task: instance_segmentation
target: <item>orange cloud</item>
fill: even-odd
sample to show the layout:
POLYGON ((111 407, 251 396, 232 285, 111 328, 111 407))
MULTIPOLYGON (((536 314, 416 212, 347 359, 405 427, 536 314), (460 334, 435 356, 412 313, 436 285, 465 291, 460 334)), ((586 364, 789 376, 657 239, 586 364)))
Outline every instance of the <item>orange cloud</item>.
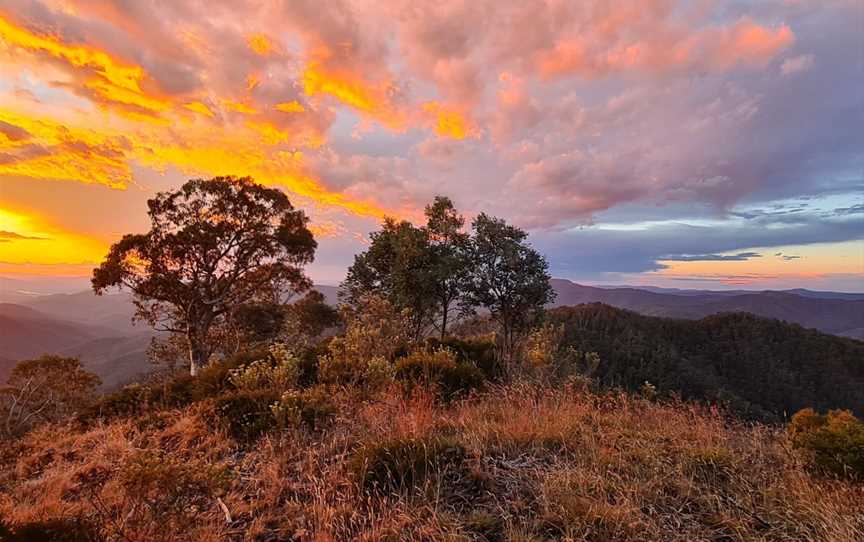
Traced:
POLYGON ((183 106, 191 111, 196 112, 211 118, 215 116, 213 112, 208 106, 203 103, 199 101, 196 101, 185 104, 183 106))
POLYGON ((276 46, 266 35, 259 33, 248 35, 247 38, 247 44, 252 51, 261 56, 266 56, 276 51, 276 46))
POLYGON ((773 58, 777 53, 791 45, 794 41, 794 36, 790 28, 784 25, 772 30, 759 25, 748 18, 743 18, 730 29, 723 31, 717 41, 713 62, 717 68, 724 69, 739 63, 746 64, 763 64, 773 58))
POLYGON ((790 28, 784 25, 773 30, 759 25, 745 17, 729 27, 709 27, 693 30, 684 30, 669 24, 659 25, 654 35, 638 39, 615 39, 609 42, 609 36, 616 37, 614 33, 602 37, 591 33, 558 40, 552 48, 538 51, 536 55, 535 68, 542 77, 547 78, 573 74, 594 78, 631 70, 655 72, 659 73, 693 68, 720 71, 739 65, 762 65, 794 42, 794 36, 790 28))
POLYGON ((407 120, 406 115, 393 105, 392 98, 397 89, 389 79, 379 83, 370 83, 359 76, 343 68, 335 69, 326 66, 326 61, 330 55, 329 49, 323 48, 312 52, 314 59, 308 63, 301 77, 304 91, 307 96, 329 95, 346 105, 380 122, 391 129, 400 130, 404 129, 407 120))
POLYGON ((35 118, 0 108, 0 122, 17 127, 31 135, 33 144, 17 145, 0 164, 0 175, 20 176, 41 179, 59 179, 106 185, 117 188, 125 187, 131 179, 131 169, 125 158, 128 147, 127 142, 121 137, 90 130, 76 128, 45 118, 35 118))
POLYGON ((0 15, 0 39, 10 46, 49 58, 61 61, 67 65, 89 75, 84 76, 83 88, 101 103, 129 106, 139 109, 143 112, 156 113, 166 110, 171 106, 170 101, 148 94, 141 87, 147 76, 141 67, 125 63, 100 50, 84 45, 67 45, 54 36, 37 34, 23 27, 16 25, 8 19, 0 15))
POLYGON ((424 103, 422 109, 434 117, 434 130, 437 135, 454 139, 460 140, 471 135, 475 131, 463 114, 453 109, 450 109, 434 101, 424 103))
POLYGON ((305 111, 305 107, 301 104, 295 100, 287 102, 277 103, 274 107, 276 110, 287 113, 299 113, 305 111))

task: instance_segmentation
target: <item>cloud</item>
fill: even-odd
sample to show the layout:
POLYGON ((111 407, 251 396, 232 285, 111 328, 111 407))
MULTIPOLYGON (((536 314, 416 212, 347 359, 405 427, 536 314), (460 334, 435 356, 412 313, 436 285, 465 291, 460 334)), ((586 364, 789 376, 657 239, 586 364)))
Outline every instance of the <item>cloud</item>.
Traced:
POLYGON ((24 235, 14 232, 10 231, 0 230, 0 242, 6 242, 26 240, 46 240, 47 238, 43 237, 24 235))
MULTIPOLYGON (((468 215, 487 210, 533 231, 561 270, 581 251, 593 262, 573 269, 652 270, 666 265, 735 263, 729 260, 667 261, 661 256, 730 257, 753 247, 782 245, 784 238, 810 243, 842 239, 860 215, 856 205, 772 208, 777 201, 861 193, 864 156, 859 143, 864 107, 855 70, 860 32, 850 2, 688 2, 681 0, 546 2, 444 0, 437 2, 338 0, 168 2, 7 0, 0 10, 0 70, 9 75, 0 87, 0 181, 33 184, 27 205, 36 210, 57 189, 69 194, 67 209, 56 210, 72 223, 96 201, 113 201, 106 188, 125 190, 142 205, 152 178, 164 189, 190 177, 246 173, 269 185, 282 187, 314 213, 321 235, 360 236, 385 213, 414 218, 434 194, 449 194, 468 215), (717 232, 704 230, 694 218, 712 221, 717 232), (629 233, 611 233, 612 221, 629 233), (809 70, 813 77, 790 76, 809 70)), ((132 220, 111 215, 111 225, 124 232, 132 220)))
POLYGON ((811 54, 806 54, 788 58, 781 64, 781 73, 785 76, 787 76, 803 72, 810 70, 815 65, 815 56, 811 54))
POLYGON ((710 254, 700 254, 692 255, 688 254, 668 255, 661 256, 659 259, 665 261, 746 261, 755 258, 763 257, 759 252, 742 252, 730 255, 710 254))
POLYGON ((845 215, 864 214, 864 203, 860 204, 856 204, 848 207, 837 208, 833 210, 836 215, 845 215))

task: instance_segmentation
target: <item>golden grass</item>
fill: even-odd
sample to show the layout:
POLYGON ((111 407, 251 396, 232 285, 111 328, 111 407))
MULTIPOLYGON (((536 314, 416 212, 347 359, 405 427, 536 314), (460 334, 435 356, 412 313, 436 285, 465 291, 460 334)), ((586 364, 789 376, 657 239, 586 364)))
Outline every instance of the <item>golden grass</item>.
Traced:
POLYGON ((58 425, 37 430, 0 453, 0 516, 10 527, 50 519, 78 519, 90 523, 106 540, 159 540, 486 540, 517 541, 564 540, 713 540, 799 540, 864 541, 864 485, 813 476, 796 460, 781 429, 735 423, 715 411, 685 403, 660 404, 618 393, 594 394, 573 386, 557 389, 517 383, 447 406, 421 390, 407 398, 392 390, 370 400, 338 395, 339 413, 323 430, 312 431, 304 426, 271 433, 243 447, 209 425, 202 405, 98 425, 86 430, 58 425), (457 442, 467 453, 446 455, 453 465, 430 460, 428 468, 409 478, 411 486, 363 487, 356 472, 359 452, 386 443, 408 443, 401 450, 420 450, 431 438, 457 442))

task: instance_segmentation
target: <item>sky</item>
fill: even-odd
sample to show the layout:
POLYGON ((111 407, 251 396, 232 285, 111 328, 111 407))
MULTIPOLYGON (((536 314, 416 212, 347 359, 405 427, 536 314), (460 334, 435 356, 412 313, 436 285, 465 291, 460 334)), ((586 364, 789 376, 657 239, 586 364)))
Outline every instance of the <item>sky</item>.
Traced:
POLYGON ((551 275, 590 284, 629 284, 689 288, 864 290, 864 3, 859 0, 600 0, 527 2, 523 0, 286 0, 282 1, 0 0, 0 275, 55 281, 84 280, 113 243, 126 233, 147 231, 146 200, 189 179, 228 175, 247 176, 282 189, 308 214, 320 248, 308 272, 316 282, 335 285, 385 215, 420 221, 423 207, 437 194, 448 195, 468 218, 485 211, 528 230, 532 244, 548 258, 551 275))

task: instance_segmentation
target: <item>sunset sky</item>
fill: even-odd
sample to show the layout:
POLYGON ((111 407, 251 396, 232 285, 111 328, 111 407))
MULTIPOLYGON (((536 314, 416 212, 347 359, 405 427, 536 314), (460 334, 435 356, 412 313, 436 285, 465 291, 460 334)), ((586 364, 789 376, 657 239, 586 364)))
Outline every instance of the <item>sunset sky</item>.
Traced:
POLYGON ((553 276, 597 284, 641 284, 683 288, 809 288, 864 292, 864 3, 860 0, 600 0, 531 2, 523 0, 286 0, 282 1, 0 0, 0 277, 85 277, 121 234, 146 230, 145 201, 159 191, 175 188, 188 178, 235 174, 282 188, 310 217, 321 248, 309 272, 316 282, 335 285, 385 214, 419 221, 423 206, 437 194, 449 195, 468 217, 485 210, 531 231, 531 242, 547 256, 553 276))

